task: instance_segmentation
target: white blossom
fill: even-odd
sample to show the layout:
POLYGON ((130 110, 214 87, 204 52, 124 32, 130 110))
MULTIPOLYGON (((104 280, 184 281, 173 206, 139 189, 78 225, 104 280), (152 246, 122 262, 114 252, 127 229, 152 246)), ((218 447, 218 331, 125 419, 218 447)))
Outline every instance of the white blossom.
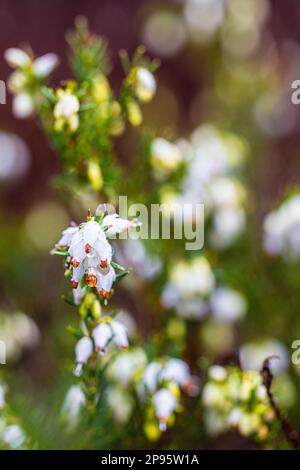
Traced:
POLYGON ((96 288, 106 302, 108 299, 113 285, 116 279, 116 274, 115 270, 111 264, 112 260, 112 248, 107 238, 127 230, 131 227, 136 225, 138 221, 131 221, 121 218, 116 214, 105 216, 101 222, 97 222, 93 217, 89 217, 87 221, 77 226, 71 226, 64 230, 62 236, 56 246, 57 249, 63 248, 67 251, 69 256, 67 262, 72 273, 71 282, 74 293, 74 301, 78 305, 84 294, 82 283, 83 278, 87 286, 96 288))
POLYGON ((297 194, 286 201, 277 209, 269 213, 264 220, 264 247, 267 253, 271 255, 281 255, 288 260, 298 259, 300 255, 300 195, 297 194))
POLYGON ((93 352, 93 343, 90 337, 84 336, 77 343, 75 347, 76 363, 77 365, 75 371, 75 375, 80 376, 81 374, 83 365, 87 362, 93 352))
POLYGON ((79 125, 79 120, 78 113, 80 108, 80 104, 78 99, 75 95, 68 91, 60 89, 57 93, 58 97, 58 100, 54 107, 55 129, 60 131, 66 123, 71 132, 75 132, 79 125))
POLYGON ((164 362, 152 361, 145 369, 143 376, 143 382, 149 392, 154 392, 159 385, 166 382, 175 382, 183 391, 191 396, 197 395, 199 391, 198 382, 195 377, 191 375, 189 366, 181 359, 173 358, 167 358, 164 362))
POLYGON ((123 349, 128 349, 128 344, 127 331, 125 327, 122 323, 115 320, 111 320, 110 322, 102 322, 93 330, 92 335, 95 342, 96 351, 98 352, 105 353, 108 344, 111 340, 119 347, 123 349))
POLYGON ((3 441, 13 449, 17 449, 17 448, 21 447, 25 440, 25 436, 23 431, 22 430, 18 425, 14 424, 7 426, 4 430, 2 436, 3 441))
POLYGON ((156 91, 156 83, 155 79, 153 75, 150 71, 143 67, 138 67, 134 70, 135 78, 135 82, 134 86, 135 92, 137 96, 141 101, 145 102, 149 102, 153 97, 156 91))
POLYGON ((175 409, 177 404, 177 400, 173 393, 167 388, 163 388, 159 390, 159 391, 155 393, 152 399, 155 410, 156 415, 159 421, 159 426, 161 431, 166 431, 166 424, 169 418, 175 409))
POLYGON ((10 91, 14 94, 13 99, 13 112, 16 117, 21 119, 29 117, 33 112, 38 101, 39 90, 34 90, 32 86, 32 77, 34 77, 38 84, 41 79, 44 79, 54 70, 58 63, 58 59, 56 55, 52 53, 49 53, 35 59, 21 49, 15 48, 6 49, 4 56, 9 65, 16 69, 9 78, 8 83, 10 91))
POLYGON ((81 409, 85 406, 86 400, 85 396, 82 389, 80 385, 72 385, 68 391, 63 404, 62 409, 62 415, 67 421, 70 427, 72 428, 76 426, 78 422, 80 414, 81 409))
POLYGON ((210 299, 210 303, 211 309, 213 316, 217 319, 225 322, 229 322, 236 321, 241 319, 245 316, 247 308, 247 303, 244 297, 239 293, 234 290, 227 287, 218 287, 212 292, 210 299))
POLYGON ((214 380, 218 382, 220 381, 220 382, 224 381, 227 377, 227 372, 225 368, 221 366, 217 365, 214 365, 209 368, 209 377, 214 380))
POLYGON ((58 58, 56 54, 52 53, 48 53, 36 59, 33 63, 33 67, 34 73, 38 76, 43 78, 48 76, 57 67, 58 63, 58 58))
POLYGON ((174 307, 178 314, 184 317, 199 318, 207 312, 207 306, 204 300, 213 290, 215 283, 214 275, 206 258, 202 256, 197 256, 191 261, 182 261, 175 265, 171 271, 169 281, 166 285, 162 294, 162 302, 165 307, 169 308, 174 307))
POLYGON ((30 57, 26 52, 21 49, 17 48, 10 48, 5 51, 4 55, 5 59, 10 66, 14 68, 18 67, 19 68, 30 65, 31 61, 30 57))
POLYGON ((33 113, 34 109, 34 100, 30 94, 26 92, 21 92, 19 93, 18 93, 13 97, 12 106, 14 116, 20 119, 23 119, 28 117, 33 113))

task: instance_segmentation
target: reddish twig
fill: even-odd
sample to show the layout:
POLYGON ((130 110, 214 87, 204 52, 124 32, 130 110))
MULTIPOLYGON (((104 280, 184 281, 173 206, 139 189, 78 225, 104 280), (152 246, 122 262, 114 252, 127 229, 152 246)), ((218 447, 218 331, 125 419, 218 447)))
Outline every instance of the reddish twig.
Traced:
POLYGON ((281 424, 282 429, 288 441, 292 445, 295 450, 300 450, 300 441, 298 433, 291 425, 288 420, 283 414, 278 406, 272 393, 271 388, 273 380, 273 375, 271 371, 270 364, 271 359, 279 359, 278 356, 271 356, 266 359, 263 363, 262 367, 261 372, 263 378, 263 382, 266 388, 267 394, 271 405, 275 413, 277 418, 281 424))

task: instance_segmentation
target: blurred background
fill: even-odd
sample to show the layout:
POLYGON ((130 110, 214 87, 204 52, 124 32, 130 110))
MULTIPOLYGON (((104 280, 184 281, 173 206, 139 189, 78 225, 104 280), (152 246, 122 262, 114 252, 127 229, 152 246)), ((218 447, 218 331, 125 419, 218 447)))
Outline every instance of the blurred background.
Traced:
MULTIPOLYGON (((117 93, 123 74, 118 53, 125 48, 131 56, 139 44, 144 44, 150 57, 159 58, 161 63, 157 73, 158 90, 155 99, 144 108, 144 127, 159 135, 174 139, 188 136, 200 124, 211 122, 230 132, 235 132, 246 140, 250 149, 245 178, 250 188, 248 201, 251 224, 252 241, 247 247, 248 258, 252 255, 251 275, 246 274, 244 286, 248 295, 251 315, 241 333, 244 339, 254 339, 262 333, 278 338, 289 348, 292 341, 300 336, 299 304, 300 296, 294 288, 300 284, 299 269, 293 267, 289 275, 282 265, 268 265, 262 269, 260 262, 262 255, 253 249, 261 244, 261 225, 265 214, 275 206, 289 187, 300 184, 300 107, 290 104, 291 82, 300 78, 300 3, 294 0, 247 0, 236 1, 208 0, 204 1, 182 0, 149 1, 137 0, 54 0, 41 2, 36 0, 2 0, 0 20, 0 78, 6 82, 10 71, 3 57, 6 48, 30 45, 37 56, 52 51, 60 57, 60 64, 51 78, 51 85, 70 78, 65 35, 72 26, 78 13, 87 17, 92 31, 107 38, 112 55, 111 82, 117 93), (274 292, 279 296, 280 302, 267 303, 274 292), (271 287, 266 282, 270 270, 274 272, 271 287)), ((49 251, 72 216, 78 217, 77 209, 68 207, 64 198, 52 185, 53 177, 61 172, 59 159, 35 119, 18 120, 12 115, 11 96, 7 92, 7 104, 0 107, 0 337, 15 331, 7 367, 13 388, 12 399, 17 410, 26 417, 28 423, 43 419, 52 420, 53 411, 61 406, 61 394, 55 384, 64 384, 64 367, 72 355, 73 339, 66 332, 66 327, 74 317, 72 309, 62 302, 57 293, 63 293, 66 288, 59 261, 49 256, 49 251), (27 411, 33 405, 31 418, 24 409, 25 396, 27 411)), ((144 335, 152 326, 152 322, 131 295, 123 292, 122 305, 130 310, 144 335)), ((117 143, 117 152, 122 165, 130 164, 139 130, 129 130, 117 143)), ((233 260, 235 271, 242 275, 245 266, 238 264, 239 253, 233 260)), ((293 401, 294 420, 300 416, 300 403, 293 401)), ((295 397, 298 389, 297 380, 291 393, 295 397)), ((50 430, 45 445, 52 446, 50 430)))

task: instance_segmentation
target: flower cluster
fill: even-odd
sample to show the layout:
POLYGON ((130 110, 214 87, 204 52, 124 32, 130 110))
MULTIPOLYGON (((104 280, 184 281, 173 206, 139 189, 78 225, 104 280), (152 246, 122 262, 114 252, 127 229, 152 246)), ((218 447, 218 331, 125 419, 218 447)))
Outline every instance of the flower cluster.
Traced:
POLYGON ((72 225, 64 230, 61 238, 52 251, 53 254, 64 254, 66 257, 66 275, 71 277, 71 283, 74 294, 74 300, 75 304, 80 304, 87 287, 95 288, 101 296, 106 302, 109 298, 112 287, 116 279, 116 272, 112 262, 112 248, 107 239, 136 226, 138 222, 122 219, 116 214, 111 214, 93 217, 89 214, 86 221, 79 225, 72 225))
MULTIPOLYGON (((238 174, 245 157, 245 147, 243 141, 236 136, 231 134, 222 133, 213 127, 209 126, 202 126, 194 131, 190 141, 179 141, 178 145, 184 162, 187 167, 186 175, 182 184, 182 189, 181 193, 172 192, 168 187, 162 189, 162 202, 168 206, 167 215, 182 216, 185 204, 193 205, 204 204, 205 214, 210 217, 209 240, 213 247, 219 249, 224 249, 232 245, 245 228, 246 218, 244 206, 246 194, 245 188, 239 179, 238 174)), ((160 150, 160 159, 156 156, 152 161, 157 166, 158 162, 164 161, 163 168, 171 158, 160 150)), ((188 215, 184 213, 185 220, 188 215)), ((193 219, 194 214, 190 214, 193 219)))
POLYGON ((130 351, 122 352, 118 355, 110 365, 107 372, 107 378, 112 382, 107 393, 107 401, 111 405, 112 411, 117 420, 123 423, 128 420, 132 412, 134 405, 132 398, 135 394, 140 402, 146 406, 146 421, 144 425, 144 429, 147 436, 150 440, 155 440, 159 438, 161 432, 166 430, 168 425, 172 425, 175 417, 175 412, 181 410, 180 399, 181 391, 190 396, 196 396, 199 391, 199 383, 197 377, 191 375, 189 367, 183 360, 175 358, 167 357, 148 362, 145 352, 139 348, 135 348, 130 351), (116 399, 112 402, 111 392, 116 399), (134 390, 134 394, 130 392, 134 390))
POLYGON ((58 64, 58 59, 56 55, 52 53, 46 54, 38 58, 34 59, 32 54, 17 48, 10 48, 5 51, 5 58, 9 65, 16 69, 11 75, 8 82, 8 86, 13 95, 13 112, 16 117, 21 118, 26 118, 32 114, 41 101, 40 89, 42 84, 55 68, 58 64))
POLYGON ((215 287, 215 278, 209 263, 207 259, 203 256, 198 256, 189 261, 182 261, 176 264, 172 269, 170 273, 169 280, 164 288, 161 299, 163 304, 166 308, 174 308, 179 316, 190 319, 199 319, 211 312, 212 316, 219 321, 226 322, 233 322, 239 320, 245 316, 247 309, 247 304, 243 295, 236 291, 228 287, 222 286, 215 287))
POLYGON ((78 114, 80 107, 80 103, 78 98, 74 92, 70 88, 63 89, 59 88, 56 92, 57 101, 56 101, 53 112, 55 121, 54 127, 56 131, 60 132, 67 127, 70 132, 75 132, 79 125, 79 118, 78 114))
POLYGON ((227 431, 231 429, 237 429, 243 436, 252 437, 260 441, 264 441, 268 438, 270 431, 270 427, 275 419, 275 414, 270 404, 261 374, 256 371, 242 371, 238 368, 234 367, 223 367, 216 365, 210 367, 208 374, 208 380, 203 389, 202 394, 202 401, 205 411, 204 418, 207 431, 210 435, 216 435, 227 431))
POLYGON ((195 396, 199 393, 198 379, 194 376, 192 376, 188 365, 183 360, 175 358, 166 358, 161 361, 152 361, 145 369, 142 380, 147 392, 151 398, 151 405, 148 416, 150 420, 154 410, 155 416, 159 423, 159 430, 164 432, 167 428, 167 424, 173 420, 175 411, 179 408, 180 390, 191 396, 195 396))
POLYGON ((279 208, 274 210, 267 215, 264 222, 264 247, 267 253, 271 255, 282 255, 285 259, 290 260, 300 257, 300 195, 297 194, 284 201, 279 208))
POLYGON ((83 365, 89 360, 94 353, 105 354, 108 344, 112 341, 114 344, 123 349, 127 349, 128 347, 127 331, 125 326, 121 322, 114 320, 110 316, 102 318, 93 329, 90 336, 83 336, 77 343, 75 347, 76 363, 75 375, 80 376, 82 372, 83 365))

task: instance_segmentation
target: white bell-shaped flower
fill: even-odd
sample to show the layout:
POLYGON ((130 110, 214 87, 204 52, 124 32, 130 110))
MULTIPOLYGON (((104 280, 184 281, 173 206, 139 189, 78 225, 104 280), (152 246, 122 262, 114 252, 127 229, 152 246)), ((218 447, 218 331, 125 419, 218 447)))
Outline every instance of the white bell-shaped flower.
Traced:
POLYGON ((78 232, 79 228, 77 225, 70 225, 69 227, 62 232, 62 235, 60 239, 57 243, 56 246, 59 247, 64 247, 68 248, 70 245, 74 234, 78 232))
POLYGON ((210 298, 210 303, 213 316, 217 319, 221 321, 228 322, 233 322, 239 320, 245 316, 247 309, 247 303, 244 297, 238 292, 232 289, 225 287, 219 287, 215 289, 210 298))
POLYGON ((158 383, 159 377, 159 372, 160 374, 162 368, 162 364, 161 363, 157 361, 152 361, 146 368, 143 375, 143 382, 146 387, 148 391, 153 392, 156 388, 158 383))
POLYGON ((116 274, 114 269, 111 266, 109 272, 105 275, 99 272, 97 278, 97 283, 96 287, 99 292, 106 301, 108 300, 110 291, 111 291, 112 286, 116 278, 116 274))
POLYGON ((159 421, 159 426, 161 431, 166 431, 167 422, 169 418, 174 411, 176 407, 177 403, 177 399, 171 392, 168 388, 163 388, 156 392, 153 397, 152 400, 155 410, 156 415, 159 421))
POLYGON ((107 237, 111 237, 117 234, 124 232, 130 228, 136 226, 136 222, 134 221, 130 221, 126 219, 120 218, 118 214, 109 214, 103 218, 101 225, 103 228, 107 237))
POLYGON ((66 419, 68 423, 71 428, 75 427, 77 425, 81 409, 83 408, 86 402, 86 398, 84 393, 80 385, 73 385, 68 391, 63 404, 62 409, 62 416, 66 419))
POLYGON ((96 350, 98 352, 105 353, 107 346, 110 341, 112 337, 112 331, 111 327, 108 323, 104 322, 100 324, 93 330, 92 335, 95 342, 96 350))
POLYGON ((83 365, 87 362, 93 352, 93 343, 90 337, 84 336, 84 337, 80 339, 77 343, 75 347, 76 363, 77 365, 75 371, 75 375, 80 376, 81 374, 83 365))
POLYGON ((112 319, 111 324, 111 328, 113 336, 113 342, 119 347, 123 349, 127 349, 128 347, 128 341, 127 330, 125 326, 120 322, 112 319))

